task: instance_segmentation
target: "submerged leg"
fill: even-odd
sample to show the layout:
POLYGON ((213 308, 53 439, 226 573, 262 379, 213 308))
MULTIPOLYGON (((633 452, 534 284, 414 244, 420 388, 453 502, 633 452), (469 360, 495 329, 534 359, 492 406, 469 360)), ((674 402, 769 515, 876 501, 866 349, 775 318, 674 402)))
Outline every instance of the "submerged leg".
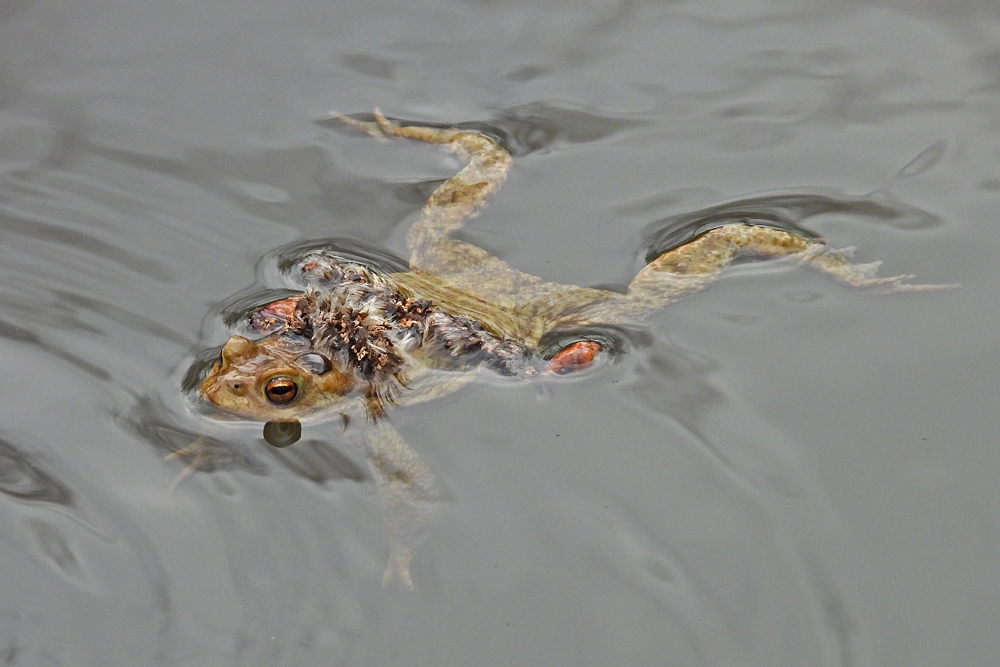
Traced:
POLYGON ((433 475, 395 429, 383 420, 376 423, 366 431, 364 441, 369 467, 375 479, 391 544, 389 560, 383 575, 382 587, 389 583, 397 575, 407 587, 414 588, 409 569, 415 546, 420 542, 431 522, 438 498, 433 475))
MULTIPOLYGON (((443 145, 445 149, 466 161, 465 167, 437 188, 431 195, 423 208, 421 217, 410 228, 407 235, 407 244, 411 253, 410 268, 436 272, 454 267, 458 245, 463 253, 477 251, 490 258, 485 251, 447 238, 449 234, 459 229, 467 219, 475 218, 487 204, 488 198, 502 186, 512 162, 510 154, 494 140, 479 133, 452 128, 404 127, 389 120, 376 108, 373 122, 360 121, 344 116, 334 116, 339 120, 376 138, 391 137, 408 139, 443 145)), ((478 257, 469 260, 481 261, 478 257)))

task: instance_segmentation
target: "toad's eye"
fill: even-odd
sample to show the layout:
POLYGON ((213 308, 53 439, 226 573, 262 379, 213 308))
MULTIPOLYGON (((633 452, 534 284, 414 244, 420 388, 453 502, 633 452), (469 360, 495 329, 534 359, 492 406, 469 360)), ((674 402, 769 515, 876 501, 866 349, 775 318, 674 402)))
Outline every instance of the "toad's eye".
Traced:
POLYGON ((331 361, 324 356, 317 353, 306 353, 298 357, 298 361, 306 368, 316 375, 321 375, 330 371, 332 367, 331 361))
POLYGON ((286 377, 275 377, 268 381, 265 387, 265 395, 270 402, 277 405, 284 405, 289 403, 296 398, 298 392, 298 388, 294 381, 286 377))

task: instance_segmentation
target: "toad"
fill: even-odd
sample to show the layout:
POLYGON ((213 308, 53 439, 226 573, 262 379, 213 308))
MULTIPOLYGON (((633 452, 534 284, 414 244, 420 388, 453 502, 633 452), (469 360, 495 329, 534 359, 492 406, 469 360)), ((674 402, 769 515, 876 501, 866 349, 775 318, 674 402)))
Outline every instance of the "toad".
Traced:
MULTIPOLYGON (((410 565, 414 549, 430 521, 437 498, 432 474, 392 426, 387 416, 393 407, 416 404, 458 389, 482 371, 524 379, 577 373, 592 366, 606 351, 600 336, 587 336, 588 328, 639 323, 666 305, 702 290, 738 257, 781 259, 810 267, 847 286, 878 294, 939 289, 948 285, 917 285, 905 282, 913 276, 876 277, 877 264, 852 264, 848 251, 836 250, 823 241, 785 230, 750 224, 723 224, 651 260, 622 292, 552 283, 517 270, 481 248, 451 237, 467 220, 477 217, 505 180, 513 159, 496 140, 476 131, 400 125, 376 111, 372 122, 337 115, 338 120, 372 137, 409 139, 438 145, 463 160, 464 168, 435 189, 406 235, 410 270, 386 273, 322 250, 304 254, 292 269, 302 286, 301 292, 261 306, 250 315, 250 326, 260 337, 231 336, 200 386, 200 396, 229 415, 295 429, 300 421, 356 416, 369 467, 376 483, 392 548, 382 585, 397 577, 412 588, 410 565), (544 353, 542 342, 563 331, 559 349, 544 353)), ((203 452, 197 443, 175 454, 198 467, 203 452)))

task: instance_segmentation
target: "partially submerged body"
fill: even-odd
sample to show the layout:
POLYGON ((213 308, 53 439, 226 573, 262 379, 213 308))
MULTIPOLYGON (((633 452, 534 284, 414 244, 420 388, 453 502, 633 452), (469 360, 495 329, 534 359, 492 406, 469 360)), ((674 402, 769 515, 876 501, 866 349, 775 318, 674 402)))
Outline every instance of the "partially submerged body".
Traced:
MULTIPOLYGON (((478 215, 505 180, 511 156, 493 140, 478 133, 459 130, 399 126, 375 112, 375 122, 363 122, 340 116, 340 120, 372 136, 404 138, 438 144, 466 161, 466 167, 435 190, 407 235, 410 271, 379 275, 365 266, 322 253, 302 256, 296 268, 304 287, 303 293, 267 304, 251 315, 252 329, 265 335, 258 341, 232 336, 201 386, 202 397, 223 411, 249 419, 277 424, 363 413, 365 451, 378 488, 393 547, 383 583, 397 575, 410 586, 409 565, 414 547, 428 523, 437 497, 430 471, 385 419, 391 406, 414 404, 458 389, 484 367, 509 376, 570 373, 588 367, 602 348, 600 341, 579 337, 542 359, 542 339, 560 331, 585 331, 589 327, 638 323, 667 304, 703 289, 739 255, 786 259, 812 267, 849 286, 876 293, 938 289, 946 286, 906 284, 910 276, 876 278, 877 264, 851 264, 848 251, 838 251, 815 239, 768 227, 739 224, 721 225, 659 256, 642 269, 623 293, 552 283, 517 270, 478 247, 450 237, 465 221, 478 215)), ((177 454, 197 467, 200 451, 197 444, 177 454)))

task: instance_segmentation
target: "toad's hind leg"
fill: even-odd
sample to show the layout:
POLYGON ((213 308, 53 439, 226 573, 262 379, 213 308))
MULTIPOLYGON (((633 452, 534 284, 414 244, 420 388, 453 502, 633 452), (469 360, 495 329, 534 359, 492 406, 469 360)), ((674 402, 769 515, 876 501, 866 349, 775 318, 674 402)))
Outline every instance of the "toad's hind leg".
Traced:
POLYGON ((656 296, 661 276, 701 278, 702 283, 713 278, 739 255, 749 255, 765 259, 785 258, 804 264, 829 276, 842 284, 874 293, 886 293, 904 291, 922 291, 951 288, 955 285, 916 285, 903 282, 915 276, 907 275, 880 278, 875 275, 881 263, 853 264, 850 258, 855 248, 834 249, 824 243, 799 234, 768 227, 743 224, 730 224, 709 231, 689 243, 663 254, 641 270, 629 287, 629 294, 656 296))
POLYGON ((377 138, 391 137, 408 139, 442 145, 446 150, 459 156, 466 164, 459 172, 440 185, 429 197, 418 220, 407 231, 407 246, 411 253, 410 268, 446 273, 454 268, 458 256, 464 256, 466 263, 487 262, 491 257, 475 247, 448 238, 449 234, 461 228, 465 220, 478 216, 487 204, 488 200, 504 183, 512 161, 510 154, 494 140, 482 134, 453 128, 440 128, 401 126, 389 120, 376 108, 373 122, 360 121, 344 116, 335 116, 338 120, 377 138), (484 255, 480 258, 475 256, 477 251, 484 255))
POLYGON ((823 243, 805 236, 773 228, 739 223, 721 226, 661 255, 642 269, 631 282, 626 295, 598 305, 599 316, 630 320, 640 319, 671 302, 703 289, 741 254, 764 259, 783 258, 807 265, 845 285, 878 294, 906 291, 923 291, 952 288, 956 285, 916 285, 902 282, 914 276, 907 275, 879 278, 875 274, 880 263, 854 264, 849 260, 854 248, 836 250, 823 243))

